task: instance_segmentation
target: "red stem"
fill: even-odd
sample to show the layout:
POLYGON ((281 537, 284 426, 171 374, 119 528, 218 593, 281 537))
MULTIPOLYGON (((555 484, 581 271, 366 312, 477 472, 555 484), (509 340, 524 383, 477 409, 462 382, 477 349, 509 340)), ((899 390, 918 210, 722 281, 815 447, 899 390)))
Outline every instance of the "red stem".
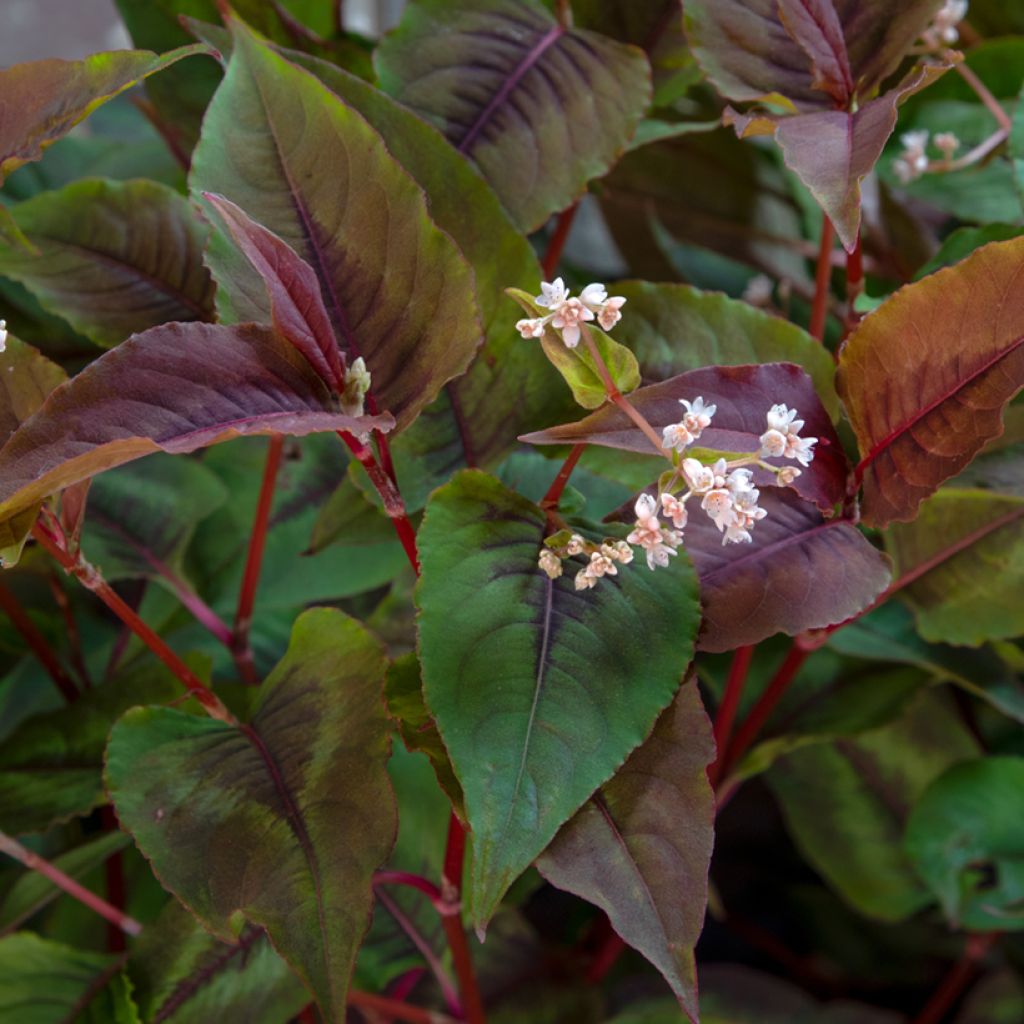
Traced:
POLYGON ((78 697, 79 693, 70 676, 57 658, 49 644, 24 610, 13 593, 0 583, 0 608, 7 614, 15 628, 20 632, 34 654, 47 671, 55 685, 68 703, 72 702, 78 697))
POLYGON ((994 932, 970 935, 967 938, 964 952, 961 958, 948 974, 918 1016, 914 1018, 913 1024, 939 1024, 978 972, 978 965, 999 934, 994 932))
POLYGON ((382 1014, 388 1014, 395 1019, 413 1024, 457 1024, 454 1018, 436 1011, 413 1006, 389 998, 351 989, 348 994, 348 1002, 351 1006, 375 1011, 382 1014))
POLYGON ((820 341, 824 338, 826 318, 830 290, 831 268, 831 256, 835 233, 833 225, 828 216, 823 216, 821 236, 815 278, 815 290, 809 326, 809 333, 820 341))
POLYGON ((586 448, 586 443, 579 443, 574 445, 555 479, 540 502, 540 508, 553 510, 557 509, 561 497, 574 469, 586 448))
POLYGON ((373 877, 374 885, 404 885, 415 889, 426 895, 436 907, 439 904, 446 907, 441 889, 432 882, 423 877, 412 873, 400 871, 377 871, 373 877))
POLYGON ((627 947, 625 941, 616 933, 609 928, 609 932, 591 964, 586 975, 587 982, 594 985, 598 984, 605 978, 627 947))
POLYGON ((848 330, 855 326, 860 317, 854 311, 854 305, 864 286, 862 247, 862 240, 859 232, 854 250, 847 255, 846 276, 847 324, 848 330))
MULTIPOLYGON (((107 899, 112 906, 123 912, 126 905, 126 890, 123 855, 122 851, 116 851, 104 863, 107 899)), ((127 947, 124 933, 118 925, 108 921, 107 932, 107 940, 108 950, 113 953, 124 952, 127 947)), ((101 819, 104 828, 110 831, 119 831, 119 825, 113 807, 106 804, 101 810, 101 819)))
POLYGON ((722 778, 734 767, 753 742, 783 696, 811 652, 794 642, 782 663, 747 717, 739 727, 728 749, 719 773, 722 778))
POLYGON ((49 579, 52 595, 63 616, 68 637, 69 659, 85 690, 91 688, 92 682, 82 653, 81 638, 77 623, 67 594, 55 570, 50 572, 49 579))
POLYGON ((719 779, 722 765, 725 762, 729 739, 755 649, 754 644, 739 648, 735 651, 726 682, 722 700, 714 720, 714 733, 717 751, 716 761, 710 766, 708 774, 711 784, 715 785, 719 779))
POLYGON ((271 436, 249 544, 248 554, 241 587, 233 631, 232 648, 239 671, 244 681, 250 685, 258 685, 259 680, 255 667, 249 639, 256 593, 259 581, 277 478, 283 455, 284 435, 275 434, 271 436))
POLYGON ((21 863, 26 867, 39 873, 82 904, 100 915, 123 932, 130 935, 138 935, 142 929, 141 924, 82 886, 63 872, 4 833, 0 831, 0 851, 7 854, 21 863))
POLYGON ((411 969, 397 979, 392 985, 388 994, 390 998, 400 1001, 405 1001, 427 973, 426 968, 416 967, 411 969))
POLYGON ((544 281, 552 280, 556 274, 566 242, 570 233, 579 205, 578 201, 559 214, 556 224, 546 249, 542 262, 544 281))
POLYGON ((38 520, 33 528, 33 536, 69 574, 73 575, 129 627, 171 671, 212 717, 229 724, 237 725, 237 721, 210 688, 206 686, 168 646, 104 580, 97 570, 79 555, 73 557, 38 520))

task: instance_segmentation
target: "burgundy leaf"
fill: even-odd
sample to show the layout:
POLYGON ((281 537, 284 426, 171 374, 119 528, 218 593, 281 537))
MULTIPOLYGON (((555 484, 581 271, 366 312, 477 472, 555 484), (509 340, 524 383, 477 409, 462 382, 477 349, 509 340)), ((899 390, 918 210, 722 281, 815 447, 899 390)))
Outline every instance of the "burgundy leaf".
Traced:
POLYGON ((184 453, 241 435, 278 432, 301 435, 319 431, 391 429, 391 416, 353 418, 342 414, 332 393, 301 354, 271 330, 253 325, 228 326, 193 323, 164 325, 132 337, 91 364, 77 376, 56 389, 38 411, 15 432, 0 451, 0 523, 64 487, 156 450, 184 453))
MULTIPOLYGON (((759 437, 767 430, 765 416, 773 404, 784 403, 797 410, 806 423, 800 434, 819 438, 814 459, 792 485, 801 496, 829 512, 845 495, 848 465, 837 434, 814 389, 812 380, 802 369, 788 362, 728 367, 708 367, 678 375, 659 383, 638 389, 630 395, 630 401, 659 432, 667 425, 679 422, 684 411, 678 401, 684 398, 690 401, 699 396, 718 407, 712 425, 703 432, 698 447, 726 452, 749 453, 759 450, 759 437)), ((608 404, 580 421, 524 435, 520 440, 535 444, 573 444, 582 442, 651 455, 651 443, 622 411, 608 404)), ((765 470, 755 472, 755 483, 762 487, 775 478, 765 470)), ((787 460, 764 460, 777 465, 793 464, 787 460)))
POLYGON ((221 195, 204 191, 203 196, 219 213, 236 243, 264 281, 270 300, 273 322, 278 331, 302 353, 325 382, 339 393, 345 390, 345 373, 339 348, 324 303, 316 273, 291 247, 271 231, 251 219, 235 204, 221 195))
POLYGON ((792 37, 810 58, 814 75, 812 87, 828 93, 841 105, 846 106, 853 92, 853 81, 842 27, 831 0, 778 0, 778 11, 782 23, 792 37))
POLYGON ((768 515, 756 525, 751 543, 722 545, 722 535, 706 515, 692 515, 685 531, 685 545, 699 573, 705 621, 697 643, 700 650, 720 652, 756 643, 781 631, 791 636, 844 621, 867 607, 890 582, 889 559, 872 546, 850 521, 843 519, 825 520, 812 506, 784 489, 774 488, 762 491, 760 503, 768 515))

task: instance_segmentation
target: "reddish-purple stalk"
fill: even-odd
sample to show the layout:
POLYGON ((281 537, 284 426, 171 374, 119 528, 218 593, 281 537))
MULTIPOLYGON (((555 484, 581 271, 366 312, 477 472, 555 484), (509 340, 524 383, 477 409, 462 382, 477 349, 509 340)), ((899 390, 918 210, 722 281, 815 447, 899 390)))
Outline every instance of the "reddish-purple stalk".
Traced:
POLYGON ((579 200, 559 214, 553 231, 542 259, 542 269, 545 282, 554 279, 568 238, 579 207, 579 200))
POLYGON ((90 689, 92 685, 91 678, 82 651, 80 632, 67 594, 58 576, 55 571, 51 571, 49 575, 50 588, 55 602, 62 613, 68 640, 69 659, 72 667, 75 671, 83 688, 90 689))
POLYGON ((65 538, 56 536, 38 520, 33 528, 33 536, 43 546, 68 574, 73 575, 111 610, 169 669, 211 717, 232 725, 238 725, 237 721, 211 689, 203 683, 170 648, 106 582, 97 570, 83 559, 80 553, 72 554, 67 551, 65 538))
POLYGON ((122 910, 96 895, 40 856, 24 847, 14 839, 0 831, 0 851, 19 861, 26 867, 35 871, 52 882, 63 891, 101 916, 125 934, 138 935, 142 929, 141 923, 126 915, 122 910))
POLYGON ((23 637, 33 653, 46 670, 57 688, 67 702, 71 703, 80 695, 70 676, 56 656, 45 638, 22 607, 13 593, 0 583, 0 607, 7 615, 14 626, 23 637))
POLYGON ((459 1024, 455 1018, 439 1012, 418 1007, 386 997, 359 991, 349 991, 348 996, 348 1005, 361 1009, 371 1010, 379 1014, 389 1015, 393 1018, 411 1024, 459 1024))
MULTIPOLYGON (((127 894, 122 851, 117 851, 106 859, 104 866, 107 901, 121 912, 125 910, 127 894)), ((108 922, 107 931, 107 941, 108 951, 114 953, 124 952, 127 947, 124 931, 113 922, 108 922)), ((118 831, 120 827, 112 806, 108 804, 101 808, 101 820, 104 828, 109 831, 118 831)))
POLYGON ((417 874, 401 871, 377 871, 373 877, 374 885, 403 885, 417 890, 427 896, 435 907, 441 912, 446 912, 448 908, 441 889, 431 881, 417 874))
POLYGON ((545 510, 554 510, 558 507, 561 497, 574 469, 586 448, 586 443, 577 443, 572 448, 559 472, 553 481, 540 503, 540 507, 545 510))
POLYGON ((719 780, 728 749, 730 736, 756 646, 748 645, 736 649, 731 663, 721 701, 714 720, 714 732, 717 754, 716 759, 709 768, 708 777, 713 787, 719 780))
POLYGON ((276 484, 283 456, 284 435, 276 434, 271 436, 267 451, 266 461, 251 534, 232 636, 231 647, 240 674, 244 682, 250 685, 259 685, 259 679, 256 671, 249 639, 256 594, 259 581, 276 484))
POLYGON ((966 939, 964 952, 961 958, 947 975, 912 1024, 939 1024, 963 993, 979 971, 979 964, 998 937, 998 932, 970 934, 966 939))
POLYGON ((862 238, 859 231, 853 252, 847 254, 846 273, 846 292, 847 310, 845 330, 847 334, 856 326, 860 318, 854 308, 857 299, 863 290, 864 284, 862 248, 862 238))
POLYGON ((406 1001, 428 972, 424 967, 416 967, 407 971, 392 983, 388 996, 393 999, 400 1001, 406 1001))
POLYGON ((815 278, 815 289, 809 325, 809 333, 821 342, 824 338, 826 319, 830 292, 831 270, 831 257, 835 235, 834 226, 828 217, 823 215, 821 236, 815 278))

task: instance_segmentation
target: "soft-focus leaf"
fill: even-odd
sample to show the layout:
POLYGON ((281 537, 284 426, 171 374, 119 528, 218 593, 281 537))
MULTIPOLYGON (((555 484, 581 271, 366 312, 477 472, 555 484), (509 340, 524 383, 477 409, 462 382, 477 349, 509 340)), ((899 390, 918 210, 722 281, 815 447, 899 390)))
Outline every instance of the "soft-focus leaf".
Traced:
MULTIPOLYGON (((4 893, 0 906, 0 932, 6 932, 17 927, 62 894, 63 890, 41 874, 31 871, 27 871, 4 893)), ((73 879, 80 880, 91 871, 104 863, 107 859, 130 845, 130 837, 118 830, 100 835, 58 856, 50 858, 50 863, 73 879)))
POLYGON ((700 577, 704 621, 698 643, 700 650, 718 652, 756 643, 780 631, 790 635, 842 622, 868 607, 891 580, 888 558, 872 546, 850 521, 842 519, 825 520, 814 507, 783 488, 766 488, 761 491, 760 505, 769 513, 753 529, 751 544, 722 544, 721 535, 708 516, 693 514, 685 530, 685 543, 700 577))
POLYGON ((23 421, 27 419, 41 407, 46 398, 56 387, 68 378, 62 368, 31 347, 8 333, 5 350, 0 355, 0 446, 4 443, 23 421))
POLYGON ((1016 973, 1009 968, 985 976, 971 989, 955 1019, 955 1024, 1016 1024, 1024 1010, 1024 984, 1016 973))
POLYGON ((984 246, 962 262, 904 288, 862 321, 841 350, 837 386, 857 435, 862 458, 856 474, 864 483, 863 515, 866 523, 877 526, 913 518, 921 501, 947 479, 963 469, 986 442, 1002 433, 1002 408, 1024 385, 1024 302, 1019 284, 1024 264, 1024 238, 984 246))
POLYGON ((952 925, 957 928, 1012 930, 1024 929, 1024 758, 990 757, 956 765, 932 783, 912 811, 906 830, 906 849, 917 871, 938 898, 952 925))
POLYGON ((553 885, 576 894, 603 909, 622 938, 645 955, 663 974, 690 1018, 697 1020, 696 967, 693 950, 702 929, 707 899, 707 875, 713 841, 714 797, 705 769, 716 756, 711 731, 694 679, 682 687, 673 704, 662 714, 651 736, 561 830, 537 863, 540 871, 553 885))
POLYGON ((1024 227, 1011 224, 990 224, 983 227, 962 227, 951 232, 943 241, 942 245, 931 260, 915 274, 915 280, 919 280, 944 267, 951 266, 963 260, 976 250, 991 242, 1012 240, 1024 234, 1024 227))
POLYGON ((886 534, 886 545, 895 562, 897 577, 910 576, 915 580, 900 592, 915 613, 920 633, 928 641, 977 646, 987 641, 1013 638, 1024 634, 1024 609, 1019 598, 1024 588, 1024 498, 981 491, 945 488, 923 503, 913 523, 894 524, 886 534))
POLYGON ((86 117, 97 107, 143 79, 170 66, 185 57, 208 52, 205 46, 194 45, 175 50, 162 56, 146 51, 117 51, 95 54, 81 61, 45 60, 15 65, 0 72, 0 93, 5 101, 0 126, 0 181, 23 164, 40 159, 44 150, 86 117))
MULTIPOLYGON (((793 487, 798 494, 829 512, 845 495, 848 465, 835 429, 817 396, 812 381, 799 367, 784 363, 729 367, 713 366, 685 373, 634 391, 629 400, 659 434, 664 427, 681 421, 684 411, 680 399, 692 401, 699 396, 718 407, 711 425, 701 434, 698 447, 717 451, 750 454, 760 450, 760 437, 767 430, 766 415, 774 404, 784 403, 798 411, 805 424, 801 435, 819 438, 810 467, 803 468, 793 487)), ((608 405, 580 421, 524 435, 521 440, 535 444, 573 444, 582 442, 650 455, 654 445, 619 407, 608 405)), ((754 483, 761 487, 776 479, 769 471, 754 468, 754 483)), ((769 459, 770 465, 792 464, 792 460, 769 459)))
POLYGON ((642 52, 593 32, 565 28, 536 0, 475 0, 454 5, 448 0, 414 0, 407 8, 400 27, 386 38, 374 56, 384 90, 437 124, 455 147, 475 161, 521 228, 530 232, 581 194, 589 180, 605 173, 624 149, 651 97, 650 67, 642 52))
POLYGON ((308 993, 272 947, 263 930, 251 926, 245 929, 235 944, 227 944, 210 935, 178 901, 171 900, 154 923, 145 929, 133 948, 128 970, 134 984, 142 1020, 156 1024, 204 1024, 221 1019, 227 1021, 258 1021, 262 1024, 284 1024, 295 1017, 309 1001, 308 993))
POLYGON ((698 617, 691 567, 682 555, 671 568, 652 573, 641 564, 627 565, 592 591, 576 592, 570 572, 554 582, 537 568, 537 556, 547 525, 540 509, 480 472, 468 471, 434 494, 419 534, 423 573, 417 592, 420 649, 425 695, 464 791, 474 847, 467 894, 472 920, 484 926, 509 885, 548 844, 557 830, 647 735, 659 711, 669 703, 684 674, 698 617))
POLYGON ((834 742, 804 747, 778 760, 765 776, 780 805, 796 844, 810 864, 860 913, 885 921, 899 921, 925 906, 930 901, 902 847, 902 834, 909 813, 933 780, 953 764, 977 756, 977 744, 948 707, 933 694, 922 694, 898 721, 871 732, 834 742))
POLYGON ((0 247, 0 274, 25 284, 45 309, 67 320, 77 331, 106 348, 117 344, 129 335, 171 321, 213 320, 213 284, 201 259, 208 232, 185 199, 167 187, 146 181, 119 182, 91 180, 78 182, 59 191, 44 193, 14 208, 13 216, 39 253, 34 257, 15 247, 0 247))
POLYGON ((214 512, 227 500, 229 494, 213 473, 196 461, 158 454, 102 475, 92 483, 89 495, 82 547, 90 562, 98 566, 107 582, 127 578, 159 576, 164 565, 178 571, 182 556, 198 523, 214 512))
POLYGON ((242 729, 164 708, 134 708, 115 725, 107 751, 106 783, 123 825, 132 833, 160 879, 223 941, 237 941, 243 919, 266 929, 274 945, 314 995, 327 1021, 345 1020, 345 995, 357 949, 369 922, 372 873, 386 857, 396 834, 394 799, 386 773, 389 739, 381 696, 385 664, 379 645, 354 621, 329 608, 305 612, 297 621, 287 655, 259 689, 252 721, 242 729))
MULTIPOLYGON (((393 413, 400 428, 407 426, 449 380, 465 371, 481 341, 471 270, 450 239, 431 223, 422 191, 400 167, 371 127, 310 74, 286 61, 237 21, 232 21, 235 43, 227 74, 210 107, 193 161, 192 188, 224 195, 285 242, 315 270, 336 337, 350 360, 362 355, 372 375, 370 408, 393 413)), ((212 247, 207 257, 236 319, 264 319, 268 301, 247 260, 223 243, 212 247)))
POLYGON ((179 455, 244 434, 279 432, 301 435, 318 431, 388 429, 390 416, 353 418, 342 414, 326 384, 295 349, 269 329, 250 325, 234 326, 195 324, 166 324, 133 337, 104 355, 52 394, 40 411, 15 432, 0 451, 0 520, 8 519, 56 491, 112 467, 160 450, 179 455))

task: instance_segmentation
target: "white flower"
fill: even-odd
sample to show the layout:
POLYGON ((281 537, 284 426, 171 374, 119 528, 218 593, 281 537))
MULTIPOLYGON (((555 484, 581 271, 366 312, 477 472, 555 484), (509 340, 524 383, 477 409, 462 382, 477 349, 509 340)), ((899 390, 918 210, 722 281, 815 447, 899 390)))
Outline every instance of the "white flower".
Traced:
POLYGON ((814 457, 813 449, 818 439, 816 437, 802 438, 792 435, 788 438, 785 453, 786 458, 794 459, 804 466, 808 466, 814 457))
POLYGON ((589 309, 577 298, 569 298, 557 308, 551 321, 552 326, 562 331, 562 337, 565 344, 568 348, 575 348, 578 344, 581 332, 579 325, 581 321, 594 321, 594 313, 589 309))
POLYGON ((701 506, 707 513, 720 531, 733 521, 733 514, 734 496, 728 488, 716 488, 707 492, 704 496, 701 506))
POLYGON ((687 484, 692 491, 698 495, 704 494, 715 486, 715 473, 710 467, 704 466, 698 459, 688 458, 683 461, 683 474, 687 484))
POLYGON ((663 512, 667 517, 671 519, 674 526, 677 530, 681 530, 685 528, 688 517, 685 502, 668 493, 661 494, 661 503, 663 512))
POLYGON ((628 542, 645 548, 648 567, 652 570, 659 566, 664 567, 668 565, 670 557, 677 554, 676 549, 682 540, 682 535, 678 532, 661 527, 657 514, 657 503, 653 497, 645 493, 639 496, 635 505, 637 520, 635 527, 627 538, 628 542))
POLYGON ((342 409, 345 414, 351 416, 362 416, 364 409, 364 399, 369 390, 371 383, 371 376, 362 357, 358 357, 348 366, 345 376, 345 385, 341 400, 342 409))
POLYGON ((610 557, 601 551, 596 551, 591 554, 590 562, 585 571, 588 575, 598 578, 608 575, 617 575, 616 559, 610 557))
POLYGON ((612 329, 621 319, 621 308, 627 300, 620 296, 609 297, 606 288, 603 284, 595 282, 587 285, 581 293, 580 300, 589 310, 597 316, 600 326, 607 331, 612 329))
POLYGON ((596 585, 598 577, 592 575, 588 575, 588 569, 581 569, 574 578, 575 589, 578 591, 592 588, 596 585))
POLYGON ((726 486, 730 492, 734 497, 738 497, 744 494, 752 493, 757 494, 757 491, 753 488, 752 477, 752 473, 749 469, 743 468, 737 468, 730 473, 726 479, 726 486))
POLYGON ((760 455, 766 457, 781 457, 785 451, 787 440, 787 435, 781 431, 773 428, 761 435, 760 440, 760 455))
POLYGON ((0 320, 0 353, 3 353, 6 349, 6 345, 8 334, 6 327, 6 320, 0 320))
POLYGON ((948 161, 952 159, 955 152, 959 149, 961 144, 959 139, 955 133, 951 132, 936 133, 933 141, 936 147, 942 152, 944 159, 948 161))
POLYGON ((516 324, 516 329, 524 339, 539 338, 543 336, 544 332, 544 328, 549 318, 538 318, 534 319, 520 319, 516 324))
POLYGON ((774 285, 771 279, 765 275, 759 273, 749 280, 742 295, 742 300, 757 307, 764 307, 770 305, 772 300, 774 285))
POLYGON ((541 295, 535 297, 536 304, 544 308, 555 310, 567 301, 569 294, 561 277, 556 279, 553 283, 541 282, 541 295))
POLYGON ((608 298, 606 287, 602 284, 598 283, 591 283, 584 288, 580 295, 580 301, 586 305, 595 313, 600 310, 608 298))
POLYGON ((695 437, 682 422, 663 427, 663 446, 667 449, 672 449, 681 452, 694 442, 695 437))
POLYGON ((619 296, 613 296, 607 300, 603 307, 598 314, 598 320, 601 327, 606 331, 610 331, 622 319, 621 308, 627 300, 623 297, 619 296))
POLYGON ((538 562, 539 568, 544 571, 549 578, 555 579, 561 576, 563 572, 562 562, 554 552, 549 548, 542 548, 539 555, 538 562))
POLYGON ((601 551, 606 557, 624 564, 628 564, 632 562, 634 558, 634 552, 628 543, 622 540, 618 540, 611 543, 604 543, 601 547, 601 551))
POLYGON ((770 429, 774 429, 786 434, 793 432, 798 433, 805 421, 796 421, 797 409, 789 410, 787 406, 783 404, 772 405, 766 416, 767 425, 770 429))
POLYGON ((806 467, 814 457, 813 448, 818 438, 800 438, 799 431, 804 427, 804 421, 797 418, 797 411, 788 409, 786 405, 773 405, 766 416, 768 429, 760 438, 760 454, 769 457, 784 457, 796 460, 806 467))
POLYGON ((723 545, 727 543, 751 542, 752 538, 749 532, 758 520, 765 518, 767 512, 757 506, 759 491, 751 487, 735 496, 733 505, 731 521, 727 523, 723 539, 723 545))
POLYGON ((904 150, 894 163, 893 168, 901 182, 905 184, 919 177, 928 169, 929 163, 926 151, 930 133, 926 130, 903 133, 900 140, 904 150))
POLYGON ((568 556, 575 556, 584 553, 586 543, 583 537, 578 534, 572 534, 566 548, 568 556))
POLYGON ((705 405, 703 397, 698 397, 691 403, 684 399, 679 400, 686 410, 682 423, 685 428, 693 435, 694 439, 699 438, 704 429, 708 427, 717 409, 713 404, 705 405))
POLYGON ((950 46, 959 40, 959 33, 956 26, 965 18, 968 8, 968 0, 947 0, 936 14, 931 24, 922 34, 922 40, 929 49, 937 49, 944 43, 950 46))

